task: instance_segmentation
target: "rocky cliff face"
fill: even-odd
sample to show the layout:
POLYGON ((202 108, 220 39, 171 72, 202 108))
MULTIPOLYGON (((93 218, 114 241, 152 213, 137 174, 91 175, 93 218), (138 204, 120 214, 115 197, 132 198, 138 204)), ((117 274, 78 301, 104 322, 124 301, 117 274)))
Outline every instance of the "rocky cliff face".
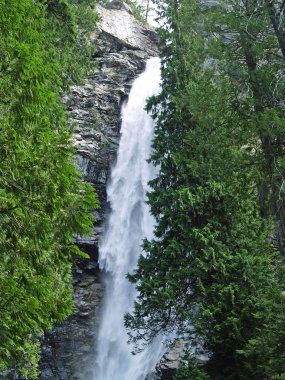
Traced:
POLYGON ((134 79, 145 68, 145 62, 149 57, 157 55, 156 42, 157 36, 153 30, 134 19, 127 7, 116 1, 108 10, 98 5, 98 12, 101 17, 101 21, 91 37, 91 43, 96 46, 96 53, 93 59, 96 64, 96 69, 91 73, 82 86, 75 86, 72 90, 71 97, 64 99, 76 125, 73 137, 77 152, 76 156, 78 165, 86 180, 92 184, 98 193, 101 206, 100 212, 96 212, 95 238, 80 239, 78 243, 90 256, 90 260, 79 262, 75 270, 74 283, 74 312, 65 323, 58 325, 43 338, 43 358, 41 364, 41 380, 91 380, 92 376, 88 371, 94 359, 94 345, 100 310, 103 289, 99 277, 97 266, 98 250, 97 246, 98 240, 103 229, 103 219, 106 209, 106 186, 112 164, 115 159, 120 133, 120 126, 121 122, 120 113, 121 105, 127 98, 134 79))
POLYGON ((101 17, 100 25, 91 36, 91 43, 96 46, 96 54, 93 58, 98 68, 86 80, 84 85, 80 87, 73 87, 72 98, 66 101, 77 125, 74 135, 75 146, 77 150, 77 157, 80 170, 84 173, 85 179, 93 184, 99 194, 101 205, 104 211, 106 195, 105 191, 111 164, 114 160, 118 145, 121 121, 120 116, 121 105, 127 98, 134 79, 144 69, 146 58, 158 55, 155 43, 157 36, 153 30, 137 21, 126 9, 108 9, 98 6, 98 12, 101 17))

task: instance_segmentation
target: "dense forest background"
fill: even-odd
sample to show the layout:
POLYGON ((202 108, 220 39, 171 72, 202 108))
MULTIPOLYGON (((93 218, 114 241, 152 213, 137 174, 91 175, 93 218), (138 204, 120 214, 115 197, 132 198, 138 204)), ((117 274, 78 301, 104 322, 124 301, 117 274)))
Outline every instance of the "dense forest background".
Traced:
MULTIPOLYGON (((157 122, 151 160, 159 169, 158 177, 152 181, 149 203, 156 220, 155 239, 144 242, 145 254, 141 256, 136 272, 127 277, 137 285, 139 293, 133 314, 125 316, 131 339, 139 350, 158 334, 167 336, 170 331, 189 341, 189 348, 176 379, 207 380, 285 379, 285 312, 284 273, 285 235, 285 133, 284 70, 285 59, 284 0, 231 0, 227 1, 155 0, 159 15, 160 52, 162 64, 162 93, 149 101, 148 108, 157 122), (202 351, 209 359, 202 362, 197 359, 202 351)), ((0 371, 15 367, 24 377, 37 378, 41 335, 72 311, 71 273, 74 255, 82 254, 73 242, 74 235, 91 234, 93 218, 90 212, 98 207, 96 195, 91 187, 83 182, 75 167, 71 139, 72 127, 60 97, 85 76, 93 65, 89 58, 94 53, 86 38, 97 22, 94 0, 0 0, 0 201, 0 295, 0 371)), ((145 18, 146 8, 136 8, 137 17, 145 18)))
POLYGON ((136 283, 139 293, 134 312, 126 316, 126 324, 130 329, 130 335, 139 350, 157 335, 176 331, 178 337, 188 340, 189 344, 184 366, 175 379, 255 380, 285 378, 285 321, 284 264, 285 210, 284 206, 285 146, 284 98, 285 92, 284 72, 285 46, 284 15, 285 5, 283 1, 262 0, 222 1, 158 0, 161 42, 160 51, 162 62, 162 91, 159 97, 151 99, 148 106, 157 123, 151 161, 160 168, 158 177, 152 181, 149 203, 156 218, 155 239, 144 242, 145 255, 141 256, 136 272, 128 275, 131 282, 136 283), (201 352, 207 355, 208 360, 198 361, 201 352))

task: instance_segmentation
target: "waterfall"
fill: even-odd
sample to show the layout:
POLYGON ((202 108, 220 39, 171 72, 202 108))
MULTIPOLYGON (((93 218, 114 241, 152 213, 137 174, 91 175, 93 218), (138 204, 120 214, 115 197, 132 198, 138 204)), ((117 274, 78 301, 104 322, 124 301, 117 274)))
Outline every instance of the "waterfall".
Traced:
POLYGON ((128 338, 123 319, 124 315, 132 309, 136 294, 135 287, 126 280, 126 273, 133 271, 136 266, 138 258, 141 253, 141 245, 143 237, 152 238, 154 221, 150 213, 149 208, 145 202, 148 183, 155 175, 155 168, 145 161, 149 158, 154 125, 152 118, 144 110, 147 98, 159 93, 160 71, 160 62, 158 58, 151 58, 147 63, 145 72, 136 79, 132 87, 127 104, 122 108, 122 119, 121 136, 118 153, 117 162, 112 172, 110 183, 107 188, 107 195, 111 210, 106 230, 99 247, 99 265, 105 276, 106 285, 102 315, 97 339, 96 362, 94 368, 93 380, 143 380, 154 371, 155 366, 164 353, 164 348, 159 339, 139 354, 135 356, 131 354, 132 346, 127 343, 128 338))

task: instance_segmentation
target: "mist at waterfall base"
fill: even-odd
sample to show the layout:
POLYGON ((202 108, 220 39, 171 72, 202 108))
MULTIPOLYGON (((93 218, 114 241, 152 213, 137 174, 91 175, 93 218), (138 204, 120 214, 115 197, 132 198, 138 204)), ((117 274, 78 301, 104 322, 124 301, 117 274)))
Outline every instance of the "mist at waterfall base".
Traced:
POLYGON ((107 188, 107 196, 111 209, 105 232, 99 247, 99 265, 105 276, 105 290, 103 307, 96 345, 96 356, 93 371, 93 380, 143 380, 154 372, 157 363, 165 352, 165 347, 159 338, 138 355, 131 354, 133 347, 127 343, 128 337, 124 324, 124 315, 132 310, 136 294, 136 288, 126 280, 126 274, 133 271, 136 266, 138 258, 141 253, 142 238, 152 238, 154 221, 146 203, 146 193, 149 189, 148 183, 155 175, 155 168, 146 161, 150 156, 154 125, 152 118, 144 110, 148 98, 159 93, 160 73, 160 62, 158 58, 151 58, 147 63, 145 71, 134 81, 127 104, 123 106, 122 115, 121 137, 116 165, 112 171, 110 183, 107 188))

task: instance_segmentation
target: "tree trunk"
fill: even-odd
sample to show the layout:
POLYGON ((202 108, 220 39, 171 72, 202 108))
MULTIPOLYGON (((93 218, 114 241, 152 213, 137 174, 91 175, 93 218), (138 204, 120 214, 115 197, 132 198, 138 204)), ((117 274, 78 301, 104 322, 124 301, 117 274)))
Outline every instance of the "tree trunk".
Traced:
MULTIPOLYGON (((271 215, 275 222, 276 238, 279 252, 283 255, 285 254, 285 201, 284 192, 281 192, 275 176, 277 170, 276 165, 276 158, 280 155, 278 144, 273 138, 262 134, 259 135, 265 163, 265 172, 266 178, 261 184, 266 190, 264 193, 269 199, 263 199, 262 204, 260 204, 260 209, 262 214, 271 215), (265 212, 266 208, 268 208, 268 212, 265 212)), ((264 105, 262 100, 263 96, 263 89, 259 83, 257 69, 257 62, 251 50, 251 43, 247 39, 246 34, 242 39, 242 44, 250 78, 250 82, 255 102, 254 108, 256 113, 261 113, 264 109, 264 105)))
POLYGON ((274 0, 267 0, 268 7, 271 20, 276 36, 278 40, 279 46, 281 50, 283 56, 285 59, 285 32, 282 26, 282 24, 278 16, 278 13, 274 5, 274 0))
POLYGON ((146 9, 145 18, 146 22, 148 20, 148 16, 150 8, 150 0, 147 0, 147 4, 146 9))

